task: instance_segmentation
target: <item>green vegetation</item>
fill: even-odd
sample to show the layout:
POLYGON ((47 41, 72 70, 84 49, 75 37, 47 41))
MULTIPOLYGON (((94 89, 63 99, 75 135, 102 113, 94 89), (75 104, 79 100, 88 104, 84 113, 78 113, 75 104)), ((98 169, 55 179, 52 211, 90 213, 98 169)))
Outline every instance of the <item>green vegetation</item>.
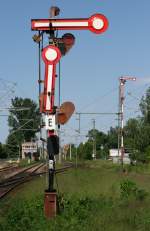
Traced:
MULTIPOLYGON (((25 230, 36 231, 62 231, 67 229, 70 231, 92 231, 150 231, 150 138, 150 88, 146 91, 146 96, 141 99, 140 107, 142 116, 134 119, 129 119, 124 127, 125 147, 129 148, 132 161, 136 160, 136 166, 126 166, 123 174, 121 167, 105 160, 108 156, 108 150, 111 148, 117 148, 117 140, 118 128, 110 128, 107 134, 95 129, 88 132, 88 139, 86 143, 81 143, 77 148, 72 144, 72 154, 75 159, 78 152, 78 157, 80 161, 78 168, 71 170, 62 174, 58 174, 56 180, 56 186, 60 186, 58 190, 59 197, 60 211, 56 218, 52 220, 46 220, 43 213, 43 205, 44 189, 46 189, 46 181, 45 177, 41 177, 19 188, 16 192, 13 192, 13 197, 9 196, 1 202, 0 211, 0 230, 13 231, 27 231, 25 230), (102 160, 90 161, 84 161, 92 158, 93 141, 93 137, 95 138, 97 158, 102 160)), ((12 101, 14 107, 20 105, 24 107, 31 106, 34 112, 14 112, 10 111, 9 124, 12 132, 24 125, 23 120, 29 120, 34 114, 37 118, 35 126, 37 129, 38 121, 38 110, 36 104, 28 99, 23 100, 18 98, 12 101)), ((19 153, 19 146, 24 139, 27 141, 36 136, 34 132, 20 131, 8 136, 6 147, 0 143, 0 158, 5 158, 7 152, 11 157, 19 153)), ((27 164, 22 162, 22 166, 27 164)))
MULTIPOLYGON (((129 119, 124 127, 124 132, 123 130, 125 148, 130 155, 130 157, 132 161, 132 163, 135 163, 135 161, 139 163, 150 163, 150 138, 149 140, 150 134, 150 109, 149 111, 150 105, 150 88, 148 88, 146 92, 145 96, 142 97, 141 100, 139 107, 141 112, 141 116, 139 116, 136 118, 131 118, 129 119)), ((119 129, 118 127, 112 128, 114 127, 110 127, 110 129, 107 133, 107 134, 96 129, 89 130, 87 136, 88 140, 84 143, 80 143, 80 144, 77 148, 77 152, 79 155, 80 159, 86 159, 88 160, 92 159, 93 147, 93 146, 95 142, 96 149, 97 159, 107 159, 109 154, 109 149, 117 149, 118 147, 118 135, 119 129)), ((72 146, 72 153, 75 158, 76 152, 76 150, 74 146, 72 146)), ((68 156, 69 154, 69 149, 68 151, 68 156)))
POLYGON ((121 198, 124 199, 128 199, 130 198, 140 200, 144 200, 147 195, 146 191, 143 189, 139 189, 136 184, 136 183, 128 179, 123 180, 120 184, 120 188, 121 198))
MULTIPOLYGON (((36 138, 35 136, 38 129, 39 123, 39 111, 38 107, 36 103, 30 99, 26 98, 25 99, 16 97, 17 98, 12 99, 12 108, 26 108, 30 110, 11 110, 8 119, 8 124, 10 129, 10 133, 7 139, 6 145, 1 145, 0 150, 0 158, 13 157, 18 156, 21 151, 21 143, 24 141, 29 141, 36 138)), ((141 112, 141 116, 134 118, 129 119, 124 127, 124 139, 125 147, 130 154, 130 157, 133 163, 137 162, 140 163, 150 163, 150 109, 150 88, 148 88, 145 95, 141 99, 139 106, 141 112)), ((107 159, 109 154, 109 149, 114 149, 118 148, 118 137, 119 127, 110 127, 109 132, 105 133, 96 129, 89 130, 87 136, 87 141, 84 143, 80 143, 78 147, 75 147, 72 143, 72 155, 75 159, 76 151, 78 152, 79 158, 84 160, 88 160, 92 159, 93 145, 94 145, 96 149, 97 159, 107 159)), ((68 154, 69 156, 69 149, 68 154)))
POLYGON ((0 159, 6 159, 7 158, 7 154, 6 145, 1 143, 0 144, 0 159))
POLYGON ((147 165, 146 172, 142 173, 142 168, 137 166, 124 174, 120 171, 120 166, 104 161, 87 161, 78 168, 70 170, 62 174, 57 174, 57 180, 59 187, 59 195, 60 211, 56 218, 52 220, 47 220, 43 214, 43 205, 44 189, 46 188, 45 177, 42 177, 20 187, 17 191, 13 193, 13 197, 9 196, 1 202, 0 211, 0 230, 15 231, 24 231, 28 230, 33 231, 56 231, 68 229, 70 231, 120 231, 150 231, 150 174, 150 167, 147 165))
POLYGON ((20 160, 20 162, 18 164, 19 167, 28 167, 28 166, 42 162, 43 161, 35 161, 31 160, 29 163, 29 159, 24 159, 20 160))
POLYGON ((10 129, 10 133, 7 138, 6 144, 7 154, 8 157, 14 157, 19 156, 19 154, 21 150, 21 146, 22 142, 27 141, 31 141, 31 139, 35 139, 35 135, 38 129, 40 119, 39 118, 39 110, 37 104, 32 100, 28 98, 24 98, 15 97, 15 98, 11 100, 11 106, 14 110, 9 109, 8 125, 10 129))

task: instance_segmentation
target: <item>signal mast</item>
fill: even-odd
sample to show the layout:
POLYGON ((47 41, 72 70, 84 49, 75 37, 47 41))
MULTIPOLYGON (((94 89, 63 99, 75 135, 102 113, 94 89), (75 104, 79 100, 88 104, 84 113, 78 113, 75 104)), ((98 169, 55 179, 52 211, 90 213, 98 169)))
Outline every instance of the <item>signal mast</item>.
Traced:
POLYGON ((45 192, 45 201, 44 206, 45 214, 47 218, 55 217, 57 210, 57 194, 54 188, 54 184, 55 164, 54 156, 59 153, 59 139, 57 133, 57 126, 59 127, 60 124, 64 124, 68 121, 75 109, 74 104, 70 102, 66 102, 62 104, 59 108, 55 105, 55 89, 56 71, 56 67, 60 60, 62 56, 66 55, 75 42, 75 38, 73 34, 69 33, 65 34, 60 38, 57 37, 58 31, 61 30, 88 30, 96 34, 100 34, 106 31, 108 27, 108 20, 104 15, 100 14, 95 14, 88 18, 63 19, 59 19, 55 18, 60 13, 60 9, 56 6, 52 6, 50 10, 50 18, 46 19, 31 19, 31 29, 34 31, 39 31, 38 35, 33 35, 33 40, 39 44, 39 84, 44 83, 43 91, 41 94, 41 87, 39 87, 40 99, 40 112, 45 115, 45 127, 47 131, 47 150, 49 161, 49 170, 48 188, 45 192), (45 76, 44 80, 41 80, 40 75, 41 68, 40 67, 40 60, 41 54, 45 65, 45 76), (43 48, 43 37, 45 34, 48 35, 48 40, 49 44, 43 48), (42 42, 42 51, 40 50, 41 46, 42 42))
POLYGON ((125 86, 126 81, 136 81, 136 79, 137 78, 133 77, 124 76, 119 78, 119 106, 118 121, 119 125, 118 140, 118 157, 119 155, 119 150, 121 150, 121 163, 123 168, 123 161, 125 152, 124 145, 124 130, 123 132, 124 128, 124 102, 125 98, 124 94, 125 86))

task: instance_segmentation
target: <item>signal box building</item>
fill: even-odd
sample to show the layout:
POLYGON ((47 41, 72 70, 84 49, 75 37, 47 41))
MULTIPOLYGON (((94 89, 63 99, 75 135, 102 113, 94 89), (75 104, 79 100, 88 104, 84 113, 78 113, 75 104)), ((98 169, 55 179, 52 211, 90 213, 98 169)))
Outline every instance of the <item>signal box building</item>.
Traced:
MULTIPOLYGON (((121 155, 121 151, 120 149, 118 153, 118 149, 110 149, 109 152, 109 160, 112 160, 113 163, 120 163, 121 155)), ((129 153, 125 151, 123 159, 123 163, 126 164, 130 164, 131 162, 130 158, 129 157, 129 153)))
POLYGON ((26 159, 35 160, 39 159, 38 150, 38 148, 37 143, 33 142, 26 142, 22 144, 22 159, 26 159))

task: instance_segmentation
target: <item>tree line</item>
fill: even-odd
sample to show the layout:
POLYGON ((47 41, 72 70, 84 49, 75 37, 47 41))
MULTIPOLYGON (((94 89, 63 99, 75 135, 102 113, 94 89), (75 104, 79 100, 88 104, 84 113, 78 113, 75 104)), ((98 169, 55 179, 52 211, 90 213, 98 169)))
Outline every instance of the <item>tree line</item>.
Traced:
MULTIPOLYGON (((9 130, 9 134, 5 144, 0 143, 0 158, 14 157, 18 155, 19 153, 22 142, 26 141, 30 141, 36 139, 36 134, 39 130, 40 120, 40 116, 39 109, 37 103, 32 100, 28 98, 22 99, 24 98, 15 97, 11 102, 11 108, 9 112, 8 122, 9 130)), ((140 111, 141 115, 135 118, 131 118, 127 121, 123 131, 124 135, 124 143, 126 148, 130 154, 131 159, 139 162, 146 163, 150 162, 150 86, 146 91, 145 95, 141 98, 139 106, 140 111)), ((92 159, 93 147, 93 139, 95 140, 96 158, 107 159, 109 154, 109 149, 118 149, 118 137, 119 127, 110 127, 109 132, 105 133, 96 129, 88 131, 87 137, 87 141, 83 143, 80 143, 77 149, 72 144, 72 150, 73 156, 77 152, 79 158, 84 159, 92 159)))
POLYGON ((27 142, 36 139, 36 133, 38 132, 40 123, 40 116, 39 109, 37 103, 32 100, 28 98, 15 97, 15 98, 11 100, 11 106, 9 111, 8 122, 9 130, 9 134, 6 140, 6 144, 4 144, 0 143, 0 158, 18 157, 20 152, 21 152, 21 145, 23 142, 27 142))
MULTIPOLYGON (((146 93, 144 97, 143 95, 140 101, 139 107, 141 114, 141 115, 136 118, 131 118, 127 121, 123 131, 125 148, 130 155, 131 160, 135 160, 138 162, 145 163, 149 163, 150 161, 150 86, 146 91, 146 93)), ((90 130, 87 135, 88 139, 85 143, 80 143, 80 144, 77 149, 77 152, 79 156, 79 158, 86 159, 92 159, 93 147, 93 139, 95 139, 96 147, 96 157, 99 158, 103 159, 107 159, 109 154, 109 149, 117 149, 118 147, 118 136, 119 128, 117 127, 110 127, 109 131, 106 133, 103 132, 95 129, 96 130, 90 130)))

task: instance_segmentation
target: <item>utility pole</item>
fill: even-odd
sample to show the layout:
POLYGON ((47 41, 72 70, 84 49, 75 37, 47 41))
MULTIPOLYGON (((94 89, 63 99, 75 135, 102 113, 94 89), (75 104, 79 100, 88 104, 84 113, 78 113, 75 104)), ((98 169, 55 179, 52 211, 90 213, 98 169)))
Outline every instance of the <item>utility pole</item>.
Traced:
MULTIPOLYGON (((61 70, 60 69, 61 67, 60 60, 58 64, 59 64, 59 74, 58 79, 59 77, 58 82, 58 108, 60 108, 61 102, 61 70)), ((59 164, 61 164, 62 160, 61 145, 61 141, 60 143, 61 139, 61 135, 60 124, 58 124, 58 130, 59 144, 59 164)))
POLYGON ((95 119, 92 119, 93 125, 93 151, 92 156, 94 161, 96 158, 96 140, 95 127, 95 119))
POLYGON ((72 160, 72 144, 70 143, 69 147, 70 145, 70 160, 72 160))
POLYGON ((77 120, 79 121, 78 128, 77 132, 80 134, 81 126, 81 113, 75 113, 79 116, 77 120))
POLYGON ((61 133, 60 128, 58 128, 58 132, 59 142, 59 154, 58 159, 60 165, 62 162, 62 158, 61 145, 61 133))
POLYGON ((75 143, 76 147, 75 158, 75 165, 77 169, 78 161, 78 148, 77 143, 78 145, 78 138, 77 140, 78 137, 76 135, 76 139, 75 143))
POLYGON ((118 115, 118 113, 116 112, 76 112, 76 116, 77 114, 78 116, 77 120, 79 121, 78 128, 78 130, 76 130, 80 135, 81 129, 81 115, 102 115, 100 116, 109 115, 118 115))
POLYGON ((118 154, 119 156, 119 151, 121 148, 121 159, 122 169, 123 167, 123 162, 125 150, 124 147, 124 105, 125 95, 124 97, 125 85, 126 81, 130 80, 132 81, 136 81, 136 79, 137 78, 133 77, 123 76, 125 77, 120 77, 119 80, 119 105, 118 122, 119 127, 118 140, 118 154))
MULTIPOLYGON (((119 120, 119 113, 117 112, 77 112, 75 113, 79 116, 77 120, 79 121, 79 123, 77 133, 78 131, 80 135, 81 127, 81 115, 98 115, 102 116, 107 115, 117 115, 118 117, 118 122, 119 120)), ((96 159, 96 141, 95 143, 96 139, 94 142, 94 138, 93 139, 93 151, 92 158, 95 159, 96 159)), ((96 120, 93 120, 93 129, 94 127, 93 131, 95 131, 95 123, 94 121, 96 120)), ((118 133, 118 140, 119 138, 119 131, 118 133)), ((119 151, 119 146, 118 148, 119 151)), ((94 137, 94 133, 93 136, 94 137)), ((119 141, 118 144, 119 145, 119 141)))

